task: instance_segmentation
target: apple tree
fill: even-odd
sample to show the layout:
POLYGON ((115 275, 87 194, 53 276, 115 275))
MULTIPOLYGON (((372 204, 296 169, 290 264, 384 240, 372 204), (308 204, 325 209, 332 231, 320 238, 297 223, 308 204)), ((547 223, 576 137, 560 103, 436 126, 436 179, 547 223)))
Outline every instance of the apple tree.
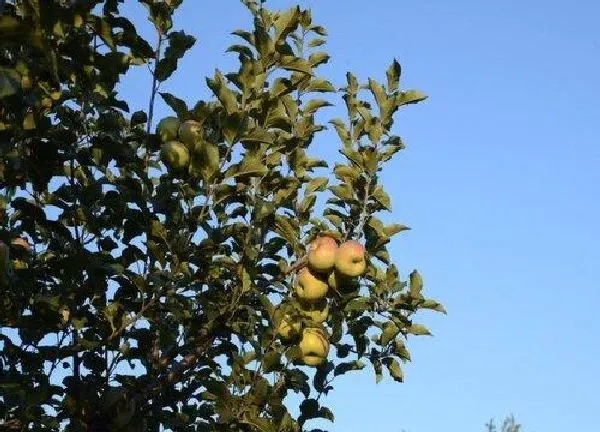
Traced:
POLYGON ((239 59, 237 69, 205 78, 213 97, 190 105, 178 96, 160 91, 161 83, 175 78, 179 60, 195 43, 194 37, 177 27, 172 16, 183 0, 141 0, 155 29, 157 42, 151 44, 137 32, 135 19, 120 12, 123 0, 9 0, 0 2, 0 342, 0 430, 67 431, 310 431, 312 419, 334 419, 334 413, 321 400, 344 374, 370 366, 379 382, 385 375, 402 382, 402 364, 411 359, 405 343, 409 335, 429 335, 427 328, 412 319, 423 308, 444 312, 442 305, 424 296, 421 276, 414 270, 402 279, 387 250, 392 237, 408 228, 401 224, 384 224, 380 213, 391 210, 390 199, 378 177, 387 162, 405 147, 392 128, 397 110, 426 98, 419 91, 400 89, 401 66, 394 59, 382 79, 363 82, 348 71, 346 82, 336 86, 318 71, 328 60, 325 28, 314 21, 309 9, 269 10, 263 1, 242 0, 253 21, 251 28, 233 31, 238 41, 227 50, 239 59), (142 66, 152 72, 148 109, 132 112, 116 90, 130 69, 142 66), (340 159, 329 164, 311 154, 311 144, 326 128, 335 132, 340 159), (346 116, 319 123, 329 106, 341 104, 346 116), (156 99, 163 99, 173 112, 163 119, 153 118, 156 99))

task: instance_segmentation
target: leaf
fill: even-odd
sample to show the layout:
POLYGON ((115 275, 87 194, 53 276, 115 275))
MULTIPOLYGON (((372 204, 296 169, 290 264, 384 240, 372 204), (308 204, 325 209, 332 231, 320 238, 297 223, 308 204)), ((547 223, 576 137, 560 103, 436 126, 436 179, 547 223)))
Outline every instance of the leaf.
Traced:
POLYGON ((371 299, 363 297, 359 297, 351 300, 347 303, 344 309, 347 313, 354 312, 363 312, 371 310, 371 299))
POLYGON ((402 224, 392 224, 384 227, 383 230, 388 237, 391 237, 400 232, 410 230, 410 228, 402 224))
POLYGON ((307 44, 308 47, 311 48, 317 47, 325 44, 326 42, 324 39, 320 38, 313 38, 315 39, 311 39, 307 44))
POLYGON ((179 60, 185 55, 186 51, 193 47, 196 41, 195 37, 190 35, 186 35, 184 31, 170 32, 168 38, 169 44, 165 51, 165 54, 163 58, 159 60, 158 64, 156 65, 155 74, 156 79, 161 82, 169 78, 177 68, 179 60))
POLYGON ((136 126, 141 124, 145 124, 148 120, 147 114, 143 111, 137 111, 132 114, 130 122, 130 125, 132 128, 136 126))
POLYGON ((405 91, 396 96, 396 101, 398 105, 402 105, 418 103, 428 98, 426 95, 417 90, 408 90, 410 91, 405 91))
POLYGON ((320 65, 325 64, 329 61, 330 57, 326 52, 319 51, 314 53, 310 55, 308 61, 310 65, 314 68, 320 65))
POLYGON ((417 335, 432 335, 431 333, 424 325, 420 324, 412 324, 411 326, 406 329, 407 333, 417 335))
POLYGON ((159 92, 160 95, 170 108, 176 113, 178 117, 182 119, 186 117, 189 110, 186 103, 182 100, 169 93, 163 92, 159 92))
POLYGON ((214 78, 208 78, 206 79, 208 87, 210 88, 217 98, 221 103, 227 112, 230 115, 238 111, 238 103, 236 95, 228 88, 226 84, 225 79, 221 72, 217 70, 215 73, 214 78))
POLYGON ((441 304, 435 301, 430 299, 427 299, 420 304, 421 308, 433 310, 444 314, 447 314, 445 307, 441 304))
POLYGON ((347 146, 351 144, 351 139, 350 132, 347 128, 344 122, 340 119, 335 118, 329 121, 330 124, 333 124, 340 139, 343 143, 347 146))
POLYGON ((10 68, 0 67, 0 99, 6 97, 11 96, 21 91, 21 78, 15 70, 10 68))
POLYGON ((386 365, 390 374, 395 381, 399 382, 403 382, 403 375, 400 364, 399 363, 396 359, 394 359, 386 365))
POLYGON ((350 201, 354 200, 354 191, 351 185, 346 183, 344 184, 334 185, 329 187, 329 189, 335 196, 344 201, 350 201))
POLYGON ((389 211, 391 211, 391 201, 389 195, 384 191, 382 186, 378 185, 373 192, 372 196, 383 208, 389 211))
POLYGON ((312 68, 310 64, 305 60, 296 57, 290 56, 283 56, 280 61, 280 65, 282 69, 293 71, 304 73, 308 75, 312 75, 312 68))
POLYGON ((324 79, 317 78, 310 81, 308 85, 305 90, 308 92, 335 92, 335 87, 328 81, 324 79))
POLYGON ((299 6, 297 6, 289 9, 283 13, 280 14, 277 19, 274 23, 275 31, 275 41, 281 41, 285 39, 289 34, 296 30, 299 24, 300 12, 299 6))
POLYGON ((417 270, 413 270, 409 276, 409 284, 410 294, 412 298, 420 298, 422 294, 423 282, 422 278, 417 270))
POLYGON ((334 376, 342 375, 350 371, 361 370, 365 367, 364 363, 361 362, 357 360, 355 360, 355 361, 339 363, 334 369, 334 376))
POLYGON ((328 183, 328 178, 324 177, 317 177, 312 179, 311 179, 306 186, 305 194, 311 194, 315 192, 316 191, 324 191, 328 183))
POLYGON ((387 346, 387 344, 397 336, 400 331, 396 324, 392 321, 387 321, 384 325, 382 333, 380 338, 380 342, 381 346, 387 346))
POLYGON ((320 99, 313 99, 305 103, 303 107, 303 112, 312 114, 322 107, 326 107, 333 106, 330 102, 320 99))
POLYGON ((386 71, 388 91, 393 92, 399 89, 399 81, 401 74, 401 66, 395 58, 392 63, 386 71))

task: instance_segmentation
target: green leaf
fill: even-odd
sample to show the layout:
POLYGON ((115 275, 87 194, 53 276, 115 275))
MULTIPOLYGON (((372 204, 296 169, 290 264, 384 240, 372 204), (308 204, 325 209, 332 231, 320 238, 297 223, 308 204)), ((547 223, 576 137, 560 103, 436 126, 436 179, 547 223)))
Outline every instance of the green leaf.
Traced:
POLYGON ((407 333, 417 335, 432 335, 431 333, 424 325, 420 324, 412 324, 411 326, 406 329, 407 333))
POLYGON ((182 100, 169 93, 163 92, 159 92, 160 95, 165 102, 177 115, 181 119, 185 119, 189 111, 186 103, 182 100))
POLYGON ((417 90, 410 90, 402 92, 396 96, 396 100, 398 105, 402 105, 418 103, 428 98, 426 95, 417 90))
POLYGON ((400 232, 410 230, 410 228, 402 224, 391 224, 393 225, 388 225, 383 228, 383 230, 388 237, 391 237, 400 232))
POLYGON ((310 65, 314 68, 320 65, 325 64, 329 61, 330 57, 326 52, 319 51, 314 53, 310 55, 308 61, 310 65))
POLYGON ((280 41, 284 40, 289 34, 296 30, 299 24, 300 12, 300 8, 297 6, 287 10, 279 15, 277 19, 274 23, 275 31, 275 40, 280 41))
POLYGON ((185 55, 186 51, 193 47, 196 41, 195 37, 190 35, 186 35, 184 31, 170 32, 168 38, 169 44, 165 51, 165 55, 158 63, 155 70, 155 76, 158 81, 162 82, 169 78, 177 68, 179 60, 185 55))
POLYGON ((425 299, 420 305, 421 308, 428 309, 443 313, 443 314, 447 314, 445 307, 441 304, 435 301, 430 299, 425 299))
POLYGON ((420 298, 422 293, 423 285, 423 281, 421 276, 417 270, 413 270, 409 276, 409 284, 410 294, 412 298, 420 298))
POLYGON ((223 106, 227 112, 230 115, 238 111, 238 103, 236 95, 228 88, 224 77, 221 72, 217 70, 215 74, 213 79, 207 77, 207 85, 212 91, 223 106))
POLYGON ((403 382, 403 375, 400 364, 399 363, 396 359, 394 359, 386 365, 390 374, 395 381, 399 382, 403 382))
POLYGON ((392 321, 387 321, 384 325, 382 333, 380 338, 380 342, 381 346, 387 346, 387 344, 397 336, 400 331, 396 324, 392 321))
POLYGON ((371 310, 371 300, 368 298, 362 297, 358 297, 351 300, 345 305, 344 309, 347 313, 356 312, 363 312, 371 310))
POLYGON ((324 177, 317 177, 312 179, 307 183, 305 193, 307 194, 311 194, 315 192, 316 191, 321 191, 325 190, 328 183, 328 178, 324 177))
POLYGON ((311 113, 311 114, 315 112, 319 109, 323 107, 326 107, 333 106, 330 102, 320 99, 312 99, 305 103, 303 107, 303 112, 306 113, 311 113))
POLYGON ((324 39, 320 38, 313 38, 315 39, 311 39, 307 44, 308 47, 311 48, 317 47, 325 44, 326 42, 324 39))
POLYGON ((130 122, 130 125, 132 128, 136 126, 141 124, 145 124, 148 120, 147 114, 143 111, 137 111, 132 114, 130 122))
POLYGON ((319 92, 323 93, 328 92, 335 92, 335 87, 328 81, 324 79, 317 78, 310 81, 308 85, 305 89, 308 92, 319 92))
POLYGON ((339 363, 334 369, 334 376, 342 375, 350 371, 361 370, 365 367, 364 363, 361 362, 357 360, 355 360, 355 361, 339 363))
POLYGON ((401 74, 401 66, 395 58, 392 63, 386 71, 388 91, 393 92, 399 89, 399 81, 401 74))
POLYGON ((350 132, 347 128, 344 122, 340 119, 335 118, 337 119, 330 120, 329 123, 333 124, 338 135, 341 141, 347 146, 351 144, 351 139, 350 132))
POLYGON ((312 76, 312 68, 310 64, 305 60, 296 57, 290 56, 283 56, 280 61, 280 65, 282 69, 293 71, 304 73, 312 76))
POLYGON ((391 211, 392 210, 391 205, 391 201, 389 195, 384 191, 382 186, 378 185, 375 189, 372 194, 372 197, 385 209, 389 211, 391 211))
POLYGON ((0 98, 4 98, 15 94, 21 91, 21 77, 15 70, 10 68, 0 67, 0 98))

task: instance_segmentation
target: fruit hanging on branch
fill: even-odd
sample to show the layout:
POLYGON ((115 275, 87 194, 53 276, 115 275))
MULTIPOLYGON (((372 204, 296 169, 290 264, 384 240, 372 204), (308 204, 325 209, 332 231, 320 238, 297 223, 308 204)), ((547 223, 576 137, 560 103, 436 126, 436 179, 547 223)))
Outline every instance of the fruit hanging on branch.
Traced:
POLYGON ((349 240, 340 245, 336 254, 335 261, 335 269, 342 275, 352 277, 360 276, 365 273, 366 268, 365 247, 355 240, 349 240))
POLYGON ((321 364, 326 360, 330 346, 327 336, 323 330, 318 328, 305 328, 302 335, 302 338, 299 345, 303 363, 308 366, 317 366, 321 364))
POLYGON ((296 294, 300 301, 303 301, 309 303, 314 303, 324 298, 327 294, 329 287, 325 280, 317 275, 313 274, 308 267, 304 267, 298 272, 295 290, 296 294))
POLYGON ((180 120, 176 117, 169 116, 162 119, 157 125, 156 132, 161 142, 165 143, 174 140, 178 139, 179 129, 181 124, 180 120))
POLYGON ((333 270, 338 249, 337 242, 332 237, 324 236, 318 238, 311 243, 307 254, 308 264, 312 271, 319 273, 327 273, 333 270))
POLYGON ((182 142, 172 140, 174 141, 169 141, 161 145, 160 157, 162 161, 167 167, 168 169, 176 172, 180 172, 188 168, 190 160, 190 153, 187 147, 182 142))

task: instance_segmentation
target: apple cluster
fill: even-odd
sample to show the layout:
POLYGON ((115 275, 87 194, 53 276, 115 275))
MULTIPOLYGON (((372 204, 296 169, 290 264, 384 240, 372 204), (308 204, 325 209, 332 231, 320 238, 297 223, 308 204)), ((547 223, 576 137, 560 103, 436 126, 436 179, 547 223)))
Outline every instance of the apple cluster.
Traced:
POLYGON ((156 132, 161 142, 160 158, 170 171, 181 172, 187 169, 189 165, 191 153, 199 151, 198 147, 201 142, 202 134, 201 124, 193 120, 189 120, 182 122, 176 117, 166 117, 158 123, 156 132))
POLYGON ((302 267, 296 275, 293 295, 291 299, 282 303, 275 312, 275 324, 278 335, 285 341, 297 340, 304 365, 317 366, 326 360, 330 346, 327 332, 323 326, 329 315, 328 292, 333 291, 338 292, 358 291, 359 285, 356 278, 364 274, 366 267, 365 249, 359 242, 352 240, 344 242, 339 246, 334 238, 327 236, 322 236, 313 241, 308 248, 306 259, 306 266, 302 267))

